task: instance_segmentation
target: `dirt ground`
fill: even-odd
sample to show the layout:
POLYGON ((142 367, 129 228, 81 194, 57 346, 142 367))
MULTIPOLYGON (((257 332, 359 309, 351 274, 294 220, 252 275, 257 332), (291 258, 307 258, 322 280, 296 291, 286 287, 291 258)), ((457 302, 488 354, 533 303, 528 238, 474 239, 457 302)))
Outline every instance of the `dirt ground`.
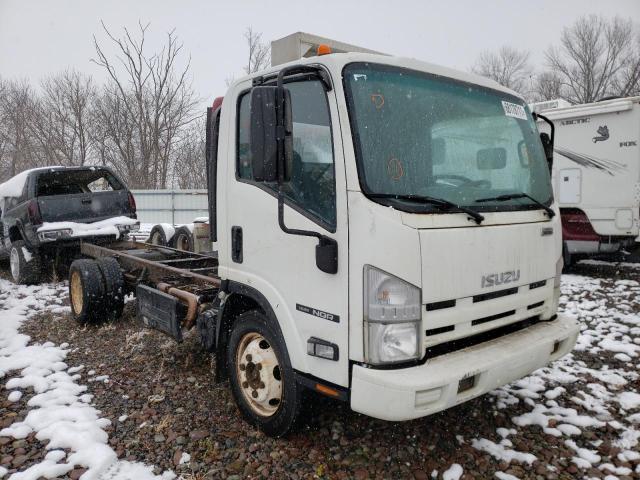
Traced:
MULTIPOLYGON (((81 328, 73 320, 67 310, 41 313, 25 322, 21 331, 31 337, 31 343, 68 343, 71 349, 65 361, 70 366, 82 366, 80 383, 87 385, 94 404, 111 423, 107 430, 110 444, 119 457, 155 465, 156 474, 169 469, 184 478, 360 478, 440 478, 455 463, 463 468, 462 478, 520 478, 533 479, 604 478, 610 473, 621 479, 640 478, 639 459, 623 452, 638 449, 631 412, 621 409, 615 399, 622 391, 639 392, 638 358, 626 358, 604 348, 596 354, 589 348, 579 350, 552 369, 433 416, 405 423, 388 423, 359 415, 337 401, 310 396, 300 429, 287 438, 272 440, 242 421, 226 385, 212 382, 212 358, 202 350, 194 336, 188 336, 182 344, 142 326, 134 315, 134 302, 129 302, 120 321, 81 328), (540 409, 548 417, 547 428, 527 421, 527 415, 540 409), (598 425, 576 427, 571 415, 599 418, 598 425), (581 462, 583 448, 599 457, 597 461, 581 462), (601 373, 614 372, 625 382, 609 382, 601 373), (572 381, 557 381, 559 371, 575 376, 572 381), (607 390, 599 397, 594 394, 594 383, 607 390), (579 434, 569 428, 560 429, 559 424, 572 424, 579 434), (591 397, 600 398, 600 403, 586 401, 591 397), (535 456, 512 455, 511 451, 535 456)), ((578 265, 563 283, 562 307, 576 311, 585 331, 598 331, 603 309, 615 320, 615 310, 637 318, 640 312, 638 292, 640 269, 601 265, 578 265), (580 285, 596 285, 586 290, 580 285)), ((10 474, 42 461, 46 447, 32 434, 21 440, 0 436, 0 462, 10 474)), ((25 417, 33 392, 28 389, 18 402, 10 402, 4 392, 0 398, 0 429, 25 417)), ((640 342, 640 329, 628 323, 624 341, 636 345, 640 342)), ((63 478, 77 478, 85 471, 79 467, 63 478)), ((0 385, 5 385, 8 378, 1 378, 0 385)))

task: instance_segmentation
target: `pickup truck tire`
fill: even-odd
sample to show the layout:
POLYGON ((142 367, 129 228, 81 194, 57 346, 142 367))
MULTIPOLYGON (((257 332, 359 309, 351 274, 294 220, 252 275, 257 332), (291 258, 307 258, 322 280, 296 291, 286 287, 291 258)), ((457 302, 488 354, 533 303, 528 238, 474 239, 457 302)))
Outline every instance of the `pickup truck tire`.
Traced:
POLYGON ((114 257, 104 257, 96 261, 103 277, 105 289, 104 306, 107 316, 114 320, 121 317, 124 307, 124 278, 118 262, 114 257))
POLYGON ((249 423, 258 427, 267 435, 273 437, 280 437, 288 433, 294 427, 300 411, 302 387, 297 384, 281 332, 272 326, 267 317, 261 311, 253 310, 239 315, 233 325, 227 348, 227 360, 229 367, 230 383, 234 399, 243 416, 249 423))
POLYGON ((173 237, 171 241, 173 248, 184 251, 194 252, 194 237, 192 233, 189 228, 183 226, 177 228, 173 237))
POLYGON ((83 259, 79 259, 74 261, 71 265, 69 273, 69 295, 72 314, 76 321, 82 325, 96 322, 105 316, 105 286, 104 277, 100 268, 95 260, 83 259))
POLYGON ((151 230, 148 239, 148 243, 155 245, 164 246, 169 246, 169 239, 166 238, 166 234, 164 229, 159 225, 155 225, 151 230))
POLYGON ((41 279, 41 274, 42 270, 41 259, 39 254, 28 249, 24 241, 20 240, 12 242, 9 255, 11 275, 15 283, 20 284, 30 285, 39 283, 41 279))

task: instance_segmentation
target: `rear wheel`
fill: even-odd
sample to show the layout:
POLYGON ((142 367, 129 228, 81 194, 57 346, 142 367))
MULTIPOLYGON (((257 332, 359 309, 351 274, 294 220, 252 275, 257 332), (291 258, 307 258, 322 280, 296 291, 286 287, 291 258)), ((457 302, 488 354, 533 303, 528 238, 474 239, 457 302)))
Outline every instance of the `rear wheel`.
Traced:
POLYGON ((29 250, 24 241, 19 240, 12 243, 9 255, 10 268, 13 280, 16 284, 36 284, 40 282, 42 270, 40 255, 36 252, 29 250))
POLYGON ((168 246, 170 239, 167 239, 165 229, 160 225, 155 225, 150 232, 148 242, 154 245, 164 246, 168 246))
POLYGON ((178 228, 177 228, 174 236, 172 240, 173 247, 179 250, 193 252, 194 250, 194 239, 193 234, 189 228, 183 226, 178 228))
POLYGON ((69 277, 69 294, 72 314, 76 321, 81 324, 94 323, 105 316, 105 289, 104 278, 100 268, 95 260, 81 259, 73 262, 70 268, 69 277))
POLYGON ((97 264, 103 276, 105 291, 104 300, 105 314, 112 319, 118 319, 122 314, 124 307, 124 278, 119 265, 116 259, 112 257, 107 257, 97 260, 97 264))
POLYGON ((296 382, 282 335, 279 330, 273 327, 265 315, 258 311, 250 311, 238 316, 229 339, 227 354, 227 361, 230 368, 230 381, 234 398, 239 409, 248 422, 259 427, 266 434, 273 437, 283 436, 292 429, 299 414, 301 402, 301 388, 296 382))

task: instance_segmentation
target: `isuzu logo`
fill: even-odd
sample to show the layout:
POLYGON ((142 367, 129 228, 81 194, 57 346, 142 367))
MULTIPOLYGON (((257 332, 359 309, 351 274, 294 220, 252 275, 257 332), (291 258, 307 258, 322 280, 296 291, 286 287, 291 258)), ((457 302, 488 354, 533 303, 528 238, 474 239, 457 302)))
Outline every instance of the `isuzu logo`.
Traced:
POLYGON ((500 273, 495 273, 482 276, 482 288, 491 287, 514 282, 518 281, 520 277, 520 270, 507 271, 500 273))

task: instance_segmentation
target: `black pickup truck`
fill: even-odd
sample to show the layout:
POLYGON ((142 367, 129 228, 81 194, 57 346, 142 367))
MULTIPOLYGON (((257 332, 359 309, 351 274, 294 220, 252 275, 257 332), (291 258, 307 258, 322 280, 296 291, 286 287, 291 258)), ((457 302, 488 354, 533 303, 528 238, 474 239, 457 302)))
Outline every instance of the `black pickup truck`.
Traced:
POLYGON ((102 167, 49 167, 25 171, 0 185, 0 259, 9 259, 11 274, 16 283, 31 284, 39 282, 45 265, 63 265, 78 255, 81 240, 104 244, 118 239, 139 228, 134 197, 124 184, 110 169, 102 167))

